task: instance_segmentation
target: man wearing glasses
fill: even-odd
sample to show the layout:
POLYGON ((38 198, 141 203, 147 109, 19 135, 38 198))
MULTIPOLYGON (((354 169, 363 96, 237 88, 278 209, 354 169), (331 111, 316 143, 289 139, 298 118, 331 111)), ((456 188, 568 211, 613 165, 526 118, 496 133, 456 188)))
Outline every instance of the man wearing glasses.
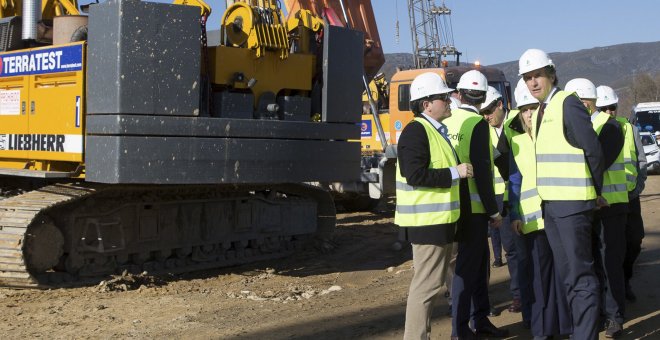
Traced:
MULTIPOLYGON (((510 147, 503 133, 503 127, 508 113, 503 101, 502 96, 494 87, 489 86, 485 101, 482 106, 481 113, 490 126, 490 134, 492 145, 499 155, 494 157, 495 191, 498 208, 503 212, 508 200, 505 194, 505 187, 508 180, 510 147)), ((499 234, 499 238, 506 254, 507 266, 510 276, 510 290, 513 300, 507 311, 514 313, 523 312, 523 320, 529 320, 531 311, 527 299, 529 294, 526 289, 526 282, 522 282, 521 269, 526 267, 527 259, 524 239, 510 228, 510 222, 507 216, 500 228, 491 228, 491 240, 495 253, 495 235, 499 234)))
POLYGON ((398 143, 398 158, 396 174, 396 200, 395 223, 403 228, 405 237, 412 245, 414 273, 409 290, 406 312, 404 339, 431 339, 431 317, 434 301, 437 297, 445 280, 460 211, 459 179, 473 176, 472 166, 465 163, 461 164, 446 135, 446 128, 441 122, 451 116, 450 101, 450 93, 453 89, 448 88, 444 80, 437 73, 427 72, 416 77, 411 84, 410 93, 410 105, 415 117, 403 130, 398 143))
POLYGON ((623 266, 625 285, 625 298, 633 303, 637 299, 629 283, 633 273, 633 265, 641 250, 641 243, 644 236, 644 228, 639 197, 644 188, 646 177, 646 160, 637 127, 629 123, 625 118, 617 116, 618 96, 610 86, 597 86, 597 97, 596 105, 599 111, 604 112, 615 118, 621 126, 624 134, 624 161, 629 202, 626 221, 625 234, 626 248, 623 266))

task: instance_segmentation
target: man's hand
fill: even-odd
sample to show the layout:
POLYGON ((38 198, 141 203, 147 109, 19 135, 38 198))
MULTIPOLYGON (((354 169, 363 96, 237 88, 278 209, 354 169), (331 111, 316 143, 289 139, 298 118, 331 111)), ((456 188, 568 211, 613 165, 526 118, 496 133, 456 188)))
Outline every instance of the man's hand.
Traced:
POLYGON ((512 221, 511 222, 511 227, 514 232, 518 235, 521 235, 522 231, 523 223, 521 220, 514 220, 512 221))
POLYGON ((602 196, 598 196, 596 200, 596 209, 598 209, 610 206, 607 200, 602 196))
POLYGON ((469 163, 463 163, 461 164, 460 164, 456 167, 458 171, 460 179, 461 178, 469 178, 473 177, 473 168, 471 164, 469 163))
POLYGON ((489 222, 490 226, 494 228, 498 228, 501 226, 503 218, 502 217, 500 214, 496 214, 498 215, 494 217, 491 217, 489 222))

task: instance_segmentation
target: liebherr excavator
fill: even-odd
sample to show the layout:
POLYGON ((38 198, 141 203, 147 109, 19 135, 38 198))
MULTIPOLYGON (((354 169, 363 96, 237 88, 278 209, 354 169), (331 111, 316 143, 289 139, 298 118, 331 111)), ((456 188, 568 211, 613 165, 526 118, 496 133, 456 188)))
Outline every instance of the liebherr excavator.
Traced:
POLYGON ((284 256, 311 239, 325 239, 334 229, 335 211, 331 195, 308 182, 350 181, 359 178, 360 143, 359 120, 363 75, 373 76, 382 63, 382 50, 359 31, 341 27, 361 16, 374 17, 368 0, 300 1, 287 1, 288 19, 277 0, 230 1, 221 21, 221 45, 206 46, 205 25, 211 8, 202 1, 177 0, 175 5, 134 0, 110 0, 89 6, 89 16, 78 17, 80 8, 75 0, 1 0, 0 7, 0 130, 0 286, 43 287, 84 284, 116 272, 185 272, 284 256), (87 24, 64 29, 67 18, 83 19, 87 24))

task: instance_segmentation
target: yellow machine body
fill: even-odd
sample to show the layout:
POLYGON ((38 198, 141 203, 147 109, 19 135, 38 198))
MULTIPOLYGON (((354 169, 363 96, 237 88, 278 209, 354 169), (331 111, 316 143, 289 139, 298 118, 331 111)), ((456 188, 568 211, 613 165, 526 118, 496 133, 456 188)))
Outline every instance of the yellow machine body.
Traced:
POLYGON ((83 161, 84 142, 85 96, 84 68, 86 47, 84 41, 64 45, 44 47, 1 53, 0 88, 0 168, 58 172, 71 172, 79 169, 83 161))
POLYGON ((277 52, 267 51, 258 59, 250 49, 221 46, 209 47, 211 83, 218 85, 224 85, 236 89, 250 89, 254 95, 255 103, 264 92, 271 92, 276 94, 284 90, 310 91, 312 87, 312 80, 314 72, 315 56, 308 54, 290 54, 287 58, 282 60, 277 52))
POLYGON ((288 56, 289 44, 286 25, 284 18, 281 11, 278 7, 276 1, 264 0, 241 0, 228 7, 223 16, 221 29, 222 31, 221 36, 225 38, 223 45, 248 48, 253 51, 257 57, 263 56, 267 50, 278 52, 280 58, 283 59, 288 56))

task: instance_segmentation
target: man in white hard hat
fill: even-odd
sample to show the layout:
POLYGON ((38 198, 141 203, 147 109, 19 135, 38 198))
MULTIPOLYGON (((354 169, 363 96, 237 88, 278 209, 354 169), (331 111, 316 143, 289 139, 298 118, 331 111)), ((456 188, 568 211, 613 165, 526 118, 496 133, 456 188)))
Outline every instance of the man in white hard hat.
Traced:
POLYGON ((625 286, 625 298, 631 301, 635 301, 636 297, 629 283, 633 273, 633 265, 641 250, 641 243, 644 236, 644 226, 641 211, 639 196, 645 185, 646 175, 646 158, 637 127, 629 123, 625 118, 617 116, 618 102, 618 97, 611 87, 602 85, 597 87, 597 97, 596 105, 599 111, 604 112, 614 117, 621 126, 624 134, 624 162, 629 202, 625 230, 625 240, 626 246, 623 267, 625 286))
POLYGON ((473 176, 472 165, 464 163, 459 165, 458 158, 445 133, 445 128, 442 121, 451 116, 449 94, 451 90, 437 73, 427 72, 416 77, 413 81, 410 90, 411 108, 416 118, 404 128, 398 142, 398 159, 396 173, 396 200, 395 223, 404 229, 405 238, 412 243, 414 274, 410 287, 407 303, 404 339, 430 339, 431 332, 430 319, 434 302, 444 282, 460 211, 459 179, 473 176))
POLYGON ((477 335, 501 337, 507 335, 508 331, 497 328, 488 319, 490 307, 487 288, 488 284, 489 252, 487 235, 489 222, 494 227, 500 227, 502 220, 495 197, 493 182, 493 158, 488 125, 479 114, 479 110, 485 99, 488 84, 485 76, 478 71, 472 70, 462 75, 457 86, 461 103, 460 109, 452 111, 452 116, 443 122, 447 125, 448 134, 461 162, 470 162, 474 168, 474 178, 461 181, 461 217, 459 221, 457 234, 458 248, 455 271, 452 284, 452 338, 473 338, 477 335), (469 327, 470 318, 472 319, 476 334, 469 327))
POLYGON ((593 129, 589 113, 578 97, 557 87, 558 81, 554 64, 544 50, 530 49, 523 53, 519 61, 519 71, 532 95, 541 103, 532 116, 532 135, 536 157, 537 190, 542 200, 542 209, 546 232, 556 266, 565 269, 561 272, 573 318, 574 339, 598 339, 600 286, 593 266, 592 239, 592 229, 593 210, 607 204, 601 195, 604 168, 602 151, 596 133, 593 129))
POLYGON ((547 339, 559 335, 566 335, 572 333, 572 321, 563 283, 558 273, 562 268, 555 267, 551 249, 546 236, 541 210, 541 200, 536 189, 535 165, 536 161, 533 141, 531 137, 532 114, 539 106, 538 100, 531 95, 524 81, 520 79, 514 93, 518 110, 505 124, 505 133, 511 146, 509 186, 510 216, 512 228, 525 239, 526 244, 520 251, 525 253, 526 260, 521 266, 520 274, 521 280, 521 294, 523 298, 523 325, 528 324, 534 339, 547 339), (525 320, 525 308, 531 309, 525 320), (525 299, 528 295, 534 297, 525 299))
MULTIPOLYGON (((497 148, 497 144, 501 133, 501 123, 504 119, 505 112, 501 100, 501 95, 494 87, 489 86, 486 95, 486 99, 482 105, 480 111, 484 118, 492 128, 490 132, 491 140, 495 149, 497 148)), ((501 267, 504 263, 502 260, 502 250, 503 242, 500 233, 500 228, 495 228, 489 227, 489 232, 493 253, 493 261, 492 266, 495 268, 501 267)), ((496 166, 494 170, 495 191, 496 197, 500 211, 502 211, 502 206, 505 182, 496 166)), ((508 247, 505 246, 505 250, 507 261, 510 261, 508 247)), ((507 228, 506 219, 503 219, 503 228, 507 228)), ((494 154, 494 160, 498 158, 494 154)))
MULTIPOLYGON (((495 189, 496 198, 499 210, 503 212, 508 200, 505 194, 506 188, 506 179, 508 179, 509 152, 510 148, 504 133, 504 123, 508 113, 501 94, 498 90, 489 85, 485 101, 480 111, 490 126, 490 135, 492 145, 499 155, 494 159, 495 189), (499 168, 506 173, 501 175, 499 168)), ((508 263, 507 267, 510 274, 510 290, 513 298, 512 303, 508 308, 508 312, 515 313, 523 312, 523 320, 529 320, 530 309, 528 303, 523 310, 523 294, 521 290, 521 284, 519 274, 521 266, 527 261, 524 240, 521 236, 514 233, 510 226, 508 216, 503 219, 502 227, 498 228, 491 228, 491 240, 496 261, 501 254, 495 250, 497 241, 501 241, 501 245, 504 249, 508 263)), ((494 268, 498 263, 493 263, 494 268)), ((524 296, 526 301, 529 296, 524 296)))
POLYGON ((625 309, 625 287, 623 271, 623 263, 625 255, 625 226, 628 207, 628 194, 623 150, 624 142, 624 137, 620 124, 607 113, 598 111, 596 107, 597 95, 596 86, 586 78, 576 78, 569 81, 566 85, 566 91, 576 93, 590 113, 593 127, 596 132, 603 151, 604 165, 603 195, 609 205, 601 208, 595 213, 594 224, 594 234, 595 244, 594 255, 596 270, 600 280, 603 308, 606 317, 605 336, 609 338, 621 336, 625 309))

